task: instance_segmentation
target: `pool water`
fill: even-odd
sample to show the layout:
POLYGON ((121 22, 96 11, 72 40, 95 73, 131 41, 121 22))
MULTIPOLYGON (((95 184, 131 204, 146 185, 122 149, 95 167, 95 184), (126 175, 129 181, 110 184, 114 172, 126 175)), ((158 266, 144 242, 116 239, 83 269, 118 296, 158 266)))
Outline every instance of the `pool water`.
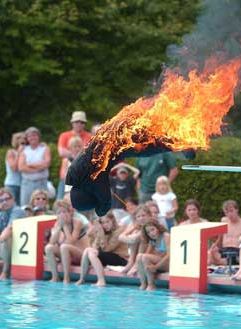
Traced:
POLYGON ((137 286, 118 286, 110 285, 105 288, 98 288, 88 284, 78 287, 73 284, 67 285, 60 283, 51 283, 44 281, 22 282, 14 282, 9 281, 0 283, 0 328, 14 328, 23 329, 27 328, 50 329, 100 329, 128 329, 187 328, 241 328, 241 296, 228 294, 216 295, 179 295, 164 289, 151 292, 139 291, 137 286))

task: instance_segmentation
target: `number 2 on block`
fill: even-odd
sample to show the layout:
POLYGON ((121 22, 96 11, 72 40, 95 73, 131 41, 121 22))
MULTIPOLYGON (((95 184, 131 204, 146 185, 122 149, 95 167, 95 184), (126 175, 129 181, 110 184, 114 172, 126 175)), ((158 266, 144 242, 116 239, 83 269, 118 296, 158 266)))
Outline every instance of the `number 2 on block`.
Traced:
POLYGON ((25 247, 28 241, 28 237, 29 238, 27 233, 26 232, 22 232, 20 235, 20 238, 24 238, 23 237, 25 238, 24 242, 22 246, 19 250, 19 253, 22 254, 26 254, 30 253, 26 250, 24 250, 25 247))
POLYGON ((183 264, 187 264, 187 240, 185 240, 179 245, 184 248, 183 260, 183 264))

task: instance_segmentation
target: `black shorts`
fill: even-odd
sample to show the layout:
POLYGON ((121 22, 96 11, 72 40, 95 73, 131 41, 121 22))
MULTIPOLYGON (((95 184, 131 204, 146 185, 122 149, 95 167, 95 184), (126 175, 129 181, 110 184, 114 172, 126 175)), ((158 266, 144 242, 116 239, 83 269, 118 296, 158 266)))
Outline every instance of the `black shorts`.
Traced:
POLYGON ((127 262, 125 259, 114 253, 110 252, 99 251, 98 257, 100 260, 103 266, 109 265, 116 266, 124 266, 128 263, 127 262))
POLYGON ((228 262, 231 257, 231 264, 234 265, 238 265, 239 263, 239 254, 240 250, 239 248, 231 247, 224 247, 226 248, 221 248, 219 251, 221 255, 222 258, 226 258, 228 262))

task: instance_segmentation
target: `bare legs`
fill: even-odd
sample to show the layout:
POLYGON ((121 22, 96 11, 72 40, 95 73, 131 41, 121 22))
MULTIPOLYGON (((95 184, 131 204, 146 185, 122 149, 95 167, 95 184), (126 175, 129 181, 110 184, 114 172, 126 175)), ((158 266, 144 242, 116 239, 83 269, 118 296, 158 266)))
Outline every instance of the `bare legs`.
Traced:
MULTIPOLYGON (((155 272, 151 271, 149 267, 150 266, 155 265, 160 262, 161 258, 159 255, 147 254, 140 253, 137 257, 137 264, 138 272, 140 279, 141 282, 140 289, 146 290, 151 291, 149 290, 154 290, 156 289, 155 284, 155 272)), ((167 259, 167 263, 163 265, 163 269, 166 270, 168 269, 168 261, 167 259)))
POLYGON ((129 246, 129 252, 130 254, 127 265, 126 265, 122 271, 122 273, 126 273, 128 275, 132 275, 136 274, 137 271, 136 266, 136 258, 138 251, 139 244, 137 242, 136 244, 130 245, 129 246))
POLYGON ((89 266, 91 264, 95 271, 98 279, 96 285, 99 286, 105 286, 106 284, 104 274, 104 269, 98 257, 98 250, 97 250, 93 248, 86 248, 83 254, 81 263, 81 267, 80 280, 75 284, 82 284, 84 281, 85 277, 88 272, 89 266))
POLYGON ((1 259, 2 257, 3 263, 3 267, 2 272, 0 276, 0 280, 6 280, 8 277, 10 273, 11 255, 11 248, 12 240, 13 239, 9 238, 3 242, 0 243, 1 259))
POLYGON ((231 278, 231 279, 239 281, 241 281, 241 252, 240 250, 239 259, 239 267, 240 265, 238 272, 234 274, 231 278))
POLYGON ((70 281, 70 275, 69 277, 70 271, 71 259, 73 258, 78 260, 79 261, 80 261, 82 252, 81 251, 78 247, 68 244, 62 244, 60 247, 57 245, 48 244, 45 248, 45 250, 49 266, 52 273, 52 282, 57 282, 59 279, 57 269, 57 262, 56 257, 61 257, 62 266, 63 266, 64 277, 63 282, 65 283, 69 283, 70 281))
POLYGON ((52 279, 49 281, 54 282, 60 281, 59 280, 59 278, 57 268, 57 262, 56 257, 60 257, 60 249, 58 245, 48 244, 47 244, 45 248, 45 251, 47 259, 48 264, 50 268, 50 270, 52 274, 52 279))
POLYGON ((60 252, 63 269, 64 275, 63 283, 69 283, 70 281, 70 275, 69 277, 70 271, 71 259, 75 259, 78 260, 79 263, 81 258, 82 253, 81 249, 73 245, 67 244, 62 244, 60 248, 60 252))
POLYGON ((217 246, 213 246, 209 249, 208 254, 208 265, 227 265, 227 261, 226 259, 221 257, 221 255, 217 246))

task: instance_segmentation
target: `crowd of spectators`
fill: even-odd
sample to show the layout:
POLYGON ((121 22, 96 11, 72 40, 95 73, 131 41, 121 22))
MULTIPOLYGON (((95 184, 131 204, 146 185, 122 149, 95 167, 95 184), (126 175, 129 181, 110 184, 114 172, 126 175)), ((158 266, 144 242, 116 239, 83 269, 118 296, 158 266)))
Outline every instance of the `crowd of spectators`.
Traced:
MULTIPOLYGON (((4 186, 0 190, 0 257, 3 263, 0 279, 6 279, 10 276, 12 227, 13 220, 20 218, 51 214, 55 214, 57 219, 52 229, 45 234, 45 256, 52 274, 51 282, 60 280, 57 268, 58 262, 62 263, 65 284, 70 282, 70 275, 71 265, 80 266, 80 278, 76 284, 83 284, 90 267, 94 269, 97 276, 97 286, 105 286, 105 266, 114 267, 126 275, 138 275, 140 279, 140 289, 155 290, 155 278, 158 273, 167 272, 169 267, 170 241, 171 228, 176 225, 185 225, 206 222, 201 216, 201 208, 199 202, 193 199, 187 200, 184 206, 184 214, 182 220, 177 221, 176 216, 178 209, 178 197, 172 189, 171 183, 179 176, 174 153, 170 152, 137 159, 135 166, 125 162, 118 163, 110 172, 110 183, 112 195, 112 208, 105 216, 98 218, 96 214, 92 211, 81 213, 72 208, 70 200, 70 186, 65 185, 65 178, 69 165, 79 155, 99 128, 101 124, 95 124, 92 128, 91 133, 86 130, 85 126, 87 119, 85 112, 77 111, 72 114, 70 121, 72 129, 60 134, 57 145, 61 163, 59 182, 52 210, 50 199, 54 197, 49 180, 49 168, 51 164, 51 154, 48 145, 42 140, 40 130, 35 127, 30 127, 26 131, 13 134, 12 139, 12 146, 6 153, 6 175, 4 186)), ((241 229, 241 220, 237 202, 228 199, 223 206, 224 217, 220 220, 228 224, 228 232, 214 241, 209 250, 208 259, 209 265, 226 265, 231 251, 233 264, 239 264, 239 257, 241 229)), ((241 270, 232 276, 236 280, 241 280, 241 270)))

